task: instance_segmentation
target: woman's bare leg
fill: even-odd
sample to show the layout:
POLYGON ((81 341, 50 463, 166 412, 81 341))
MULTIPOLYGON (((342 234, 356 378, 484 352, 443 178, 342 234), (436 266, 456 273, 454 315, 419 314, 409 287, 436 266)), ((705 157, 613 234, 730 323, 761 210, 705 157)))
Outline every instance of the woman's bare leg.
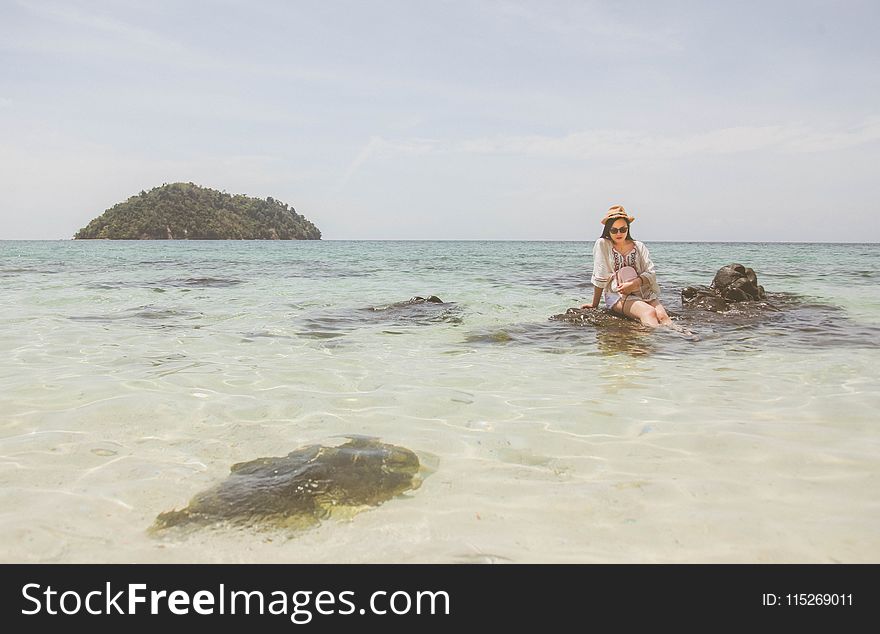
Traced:
POLYGON ((665 325, 667 326, 672 325, 672 321, 664 307, 658 300, 653 300, 648 303, 655 308, 658 321, 661 325, 665 325))
POLYGON ((616 302, 612 308, 613 311, 639 321, 644 325, 651 327, 656 327, 660 324, 655 308, 646 302, 641 300, 628 300, 625 298, 616 302))

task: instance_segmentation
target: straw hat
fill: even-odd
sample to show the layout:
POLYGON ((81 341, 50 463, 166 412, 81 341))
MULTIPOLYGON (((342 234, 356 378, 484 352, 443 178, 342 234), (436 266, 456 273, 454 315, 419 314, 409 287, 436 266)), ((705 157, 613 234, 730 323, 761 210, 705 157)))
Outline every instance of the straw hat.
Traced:
POLYGON ((604 218, 601 219, 601 224, 606 224, 609 220, 613 221, 619 218, 626 219, 630 224, 636 219, 632 216, 628 215, 624 207, 620 205, 616 205, 611 207, 610 207, 604 218))

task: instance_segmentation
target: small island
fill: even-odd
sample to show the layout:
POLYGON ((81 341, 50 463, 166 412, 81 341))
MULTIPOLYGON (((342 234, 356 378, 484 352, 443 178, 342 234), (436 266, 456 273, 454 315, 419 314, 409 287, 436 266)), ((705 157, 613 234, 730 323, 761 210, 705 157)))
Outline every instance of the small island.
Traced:
POLYGON ((158 240, 191 239, 208 240, 320 240, 322 234, 317 227, 286 204, 269 197, 264 200, 239 194, 233 195, 189 183, 171 183, 145 191, 111 207, 75 234, 73 239, 158 240))

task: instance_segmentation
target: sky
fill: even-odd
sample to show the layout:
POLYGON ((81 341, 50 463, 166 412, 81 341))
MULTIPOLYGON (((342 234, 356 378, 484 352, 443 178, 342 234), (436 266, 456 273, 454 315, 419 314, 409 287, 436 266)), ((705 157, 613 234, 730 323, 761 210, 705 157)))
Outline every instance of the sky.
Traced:
POLYGON ((286 202, 319 227, 325 239, 595 240, 606 208, 621 203, 635 216, 634 235, 645 242, 680 240, 878 242, 880 232, 880 1, 632 2, 481 0, 334 1, 278 0, 0 0, 0 239, 67 239, 106 209, 146 189, 177 181, 286 202))

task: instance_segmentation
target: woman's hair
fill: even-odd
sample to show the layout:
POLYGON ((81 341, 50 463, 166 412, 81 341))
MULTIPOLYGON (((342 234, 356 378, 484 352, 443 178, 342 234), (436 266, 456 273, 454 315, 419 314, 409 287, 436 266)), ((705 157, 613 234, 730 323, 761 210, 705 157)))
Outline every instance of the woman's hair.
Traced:
POLYGON ((608 219, 606 223, 604 224, 603 231, 600 237, 603 238, 610 239, 610 230, 612 226, 617 220, 621 219, 625 221, 627 226, 627 234, 626 239, 634 241, 635 240, 631 234, 631 224, 628 219, 623 217, 614 218, 608 219))

